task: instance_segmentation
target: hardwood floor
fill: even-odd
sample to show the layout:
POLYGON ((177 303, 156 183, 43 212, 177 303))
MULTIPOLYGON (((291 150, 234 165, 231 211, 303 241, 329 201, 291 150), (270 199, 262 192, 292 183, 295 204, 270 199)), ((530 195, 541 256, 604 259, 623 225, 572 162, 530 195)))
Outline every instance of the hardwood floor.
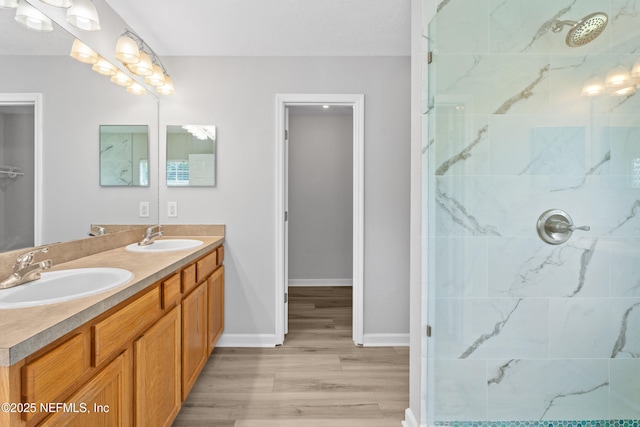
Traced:
POLYGON ((351 287, 289 287, 289 330, 283 346, 272 348, 216 348, 174 422, 173 427, 201 426, 218 427, 399 427, 404 417, 404 411, 409 405, 408 347, 356 347, 352 340, 351 287))

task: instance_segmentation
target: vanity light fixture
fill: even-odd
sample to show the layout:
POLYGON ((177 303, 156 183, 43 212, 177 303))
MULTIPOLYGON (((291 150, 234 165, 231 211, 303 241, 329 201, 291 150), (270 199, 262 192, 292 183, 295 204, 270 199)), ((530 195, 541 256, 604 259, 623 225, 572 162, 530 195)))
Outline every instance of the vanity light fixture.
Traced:
POLYGON ((0 0, 0 8, 7 9, 17 8, 18 4, 17 0, 0 0))
POLYGON ((631 70, 631 76, 636 79, 640 79, 640 57, 634 64, 631 70))
POLYGON ((72 6, 67 9, 66 20, 72 25, 79 29, 87 31, 96 31, 100 29, 99 17, 95 6, 91 0, 74 0, 72 6))
POLYGON ((115 75, 111 76, 111 82, 112 82, 120 86, 128 87, 129 86, 133 84, 133 79, 120 70, 117 70, 115 75))
POLYGON ((141 37, 129 30, 125 29, 124 33, 121 35, 116 44, 115 54, 116 58, 122 62, 128 70, 137 75, 145 77, 145 83, 156 87, 156 92, 165 95, 170 95, 175 93, 173 83, 166 70, 153 50, 144 41, 141 37))
POLYGON ((139 50, 138 45, 134 39, 129 36, 126 31, 118 40, 116 44, 115 57, 124 64, 134 64, 140 62, 140 54, 139 50))
POLYGON ((42 2, 51 6, 63 8, 68 8, 72 6, 74 1, 70 0, 39 0, 42 2))
POLYGON ((72 45, 70 56, 75 59, 83 63, 90 64, 94 64, 98 61, 98 57, 97 53, 88 46, 82 42, 78 39, 75 39, 72 45))
POLYGON ((15 19, 19 24, 31 30, 45 32, 52 31, 53 29, 52 21, 48 17, 31 5, 23 0, 19 0, 18 2, 15 19))
POLYGON ((581 92, 582 96, 596 96, 601 94, 605 92, 605 86, 604 82, 602 78, 598 76, 594 76, 587 80, 584 84, 581 92))
POLYGON ((146 52, 142 51, 140 54, 140 58, 139 62, 131 64, 125 64, 126 68, 133 73, 140 76, 149 76, 153 74, 153 63, 150 57, 146 52))
POLYGON ((102 75, 109 76, 114 76, 117 72, 117 68, 112 64, 102 57, 99 56, 97 62, 92 66, 92 70, 102 75))
POLYGON ((631 76, 629 71, 625 66, 620 65, 610 70, 607 74, 605 81, 605 86, 608 88, 615 89, 624 88, 630 85, 632 82, 631 76))
POLYGON ((146 90, 144 87, 137 83, 134 82, 126 88, 127 92, 128 92, 135 95, 142 95, 146 94, 146 90))
POLYGON ((175 92, 174 86, 172 80, 169 76, 165 74, 164 79, 164 84, 161 86, 155 88, 156 92, 162 95, 173 95, 175 92))

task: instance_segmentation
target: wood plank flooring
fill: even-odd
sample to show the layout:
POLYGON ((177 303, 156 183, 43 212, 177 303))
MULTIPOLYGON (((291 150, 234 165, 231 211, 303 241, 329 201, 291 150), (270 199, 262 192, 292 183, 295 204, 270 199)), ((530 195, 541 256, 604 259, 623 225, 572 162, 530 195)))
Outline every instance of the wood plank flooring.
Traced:
POLYGON ((352 340, 352 310, 351 287, 289 287, 289 330, 283 346, 272 348, 216 348, 174 422, 174 427, 399 427, 404 417, 404 411, 409 405, 409 392, 408 347, 356 347, 352 340))

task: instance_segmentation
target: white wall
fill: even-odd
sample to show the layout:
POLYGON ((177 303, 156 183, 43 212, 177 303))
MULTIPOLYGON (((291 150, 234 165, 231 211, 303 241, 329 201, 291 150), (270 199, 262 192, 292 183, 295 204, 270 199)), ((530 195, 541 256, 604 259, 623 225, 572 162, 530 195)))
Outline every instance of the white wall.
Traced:
POLYGON ((335 115, 328 111, 324 114, 293 114, 296 107, 292 107, 289 122, 289 226, 289 285, 299 285, 307 283, 335 285, 350 284, 353 276, 353 114, 335 115))
POLYGON ((162 99, 160 110, 161 128, 169 124, 193 123, 217 125, 218 139, 217 184, 216 188, 160 188, 161 222, 190 223, 209 222, 227 224, 225 261, 226 269, 226 304, 225 335, 240 335, 257 339, 260 334, 268 342, 275 333, 275 152, 275 94, 280 93, 363 93, 365 97, 365 189, 364 334, 409 334, 408 308, 409 304, 409 187, 410 99, 409 80, 410 62, 408 57, 353 57, 327 58, 227 57, 221 58, 179 57, 162 59, 176 85, 176 95, 162 99), (178 218, 166 218, 166 201, 178 201, 178 218))

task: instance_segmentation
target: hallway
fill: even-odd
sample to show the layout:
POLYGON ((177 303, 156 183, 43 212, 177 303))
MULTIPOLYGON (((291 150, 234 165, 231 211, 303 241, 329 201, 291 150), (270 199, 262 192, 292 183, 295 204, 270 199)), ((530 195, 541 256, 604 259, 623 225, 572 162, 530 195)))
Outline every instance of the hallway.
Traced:
POLYGON ((274 348, 216 348, 172 426, 243 427, 398 427, 404 418, 404 410, 408 407, 409 391, 408 347, 356 347, 351 340, 351 287, 289 287, 289 331, 283 346, 274 348))

